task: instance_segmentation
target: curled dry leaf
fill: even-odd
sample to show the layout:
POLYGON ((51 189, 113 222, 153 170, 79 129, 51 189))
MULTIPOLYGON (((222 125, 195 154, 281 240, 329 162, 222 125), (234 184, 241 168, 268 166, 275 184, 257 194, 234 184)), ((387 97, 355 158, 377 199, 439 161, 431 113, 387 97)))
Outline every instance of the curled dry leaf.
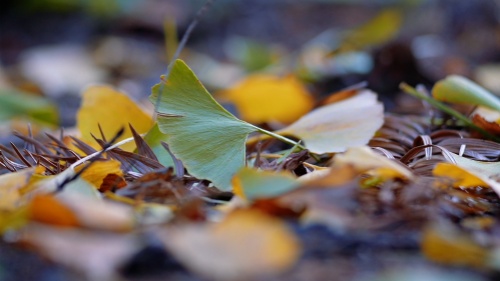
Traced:
MULTIPOLYGON (((140 109, 138 105, 125 94, 120 92, 109 86, 91 86, 85 90, 82 96, 82 104, 77 114, 77 126, 81 134, 81 139, 95 148, 101 149, 91 135, 100 136, 101 133, 98 126, 100 125, 104 134, 106 139, 112 139, 117 132, 124 127, 124 133, 117 141, 132 137, 132 133, 129 128, 130 124, 140 134, 145 133, 152 127, 153 123, 151 116, 150 116, 140 109)), ((132 151, 135 147, 135 143, 127 143, 122 146, 123 150, 132 151)))
POLYGON ((291 75, 282 77, 266 74, 257 74, 248 76, 231 88, 224 91, 218 94, 217 98, 223 101, 228 101, 235 104, 242 120, 255 124, 274 121, 288 124, 294 121, 311 110, 313 106, 314 100, 305 87, 295 76, 291 75))
POLYGON ((235 210, 219 223, 200 225, 188 225, 171 228, 162 235, 163 240, 169 250, 187 267, 203 276, 217 280, 246 280, 282 272, 292 266, 297 260, 300 254, 300 247, 296 237, 286 226, 284 222, 276 218, 266 215, 258 210, 235 210))
POLYGON ((362 90, 356 95, 342 101, 324 106, 314 110, 301 118, 297 121, 289 126, 276 132, 281 135, 291 135, 303 140, 306 148, 315 153, 342 152, 348 148, 367 144, 378 129, 382 126, 384 121, 383 110, 383 105, 377 99, 377 95, 369 90, 362 90))

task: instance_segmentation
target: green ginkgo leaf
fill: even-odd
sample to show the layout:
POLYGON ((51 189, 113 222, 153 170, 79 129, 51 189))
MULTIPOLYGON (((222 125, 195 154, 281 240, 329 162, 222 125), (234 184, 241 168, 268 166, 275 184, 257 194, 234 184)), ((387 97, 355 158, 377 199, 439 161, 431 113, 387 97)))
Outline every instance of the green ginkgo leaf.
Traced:
POLYGON ((446 102, 461 104, 476 105, 480 105, 500 111, 500 99, 474 82, 464 77, 456 75, 451 75, 435 84, 432 90, 432 94, 435 99, 446 102))
POLYGON ((154 86, 150 100, 157 105, 158 117, 158 127, 164 135, 164 141, 168 144, 171 151, 176 157, 180 159, 191 175, 198 178, 210 180, 214 185, 222 190, 231 190, 231 177, 245 165, 245 144, 248 134, 255 131, 261 131, 261 129, 236 118, 213 99, 188 66, 182 60, 177 60, 173 66, 167 81, 154 86))

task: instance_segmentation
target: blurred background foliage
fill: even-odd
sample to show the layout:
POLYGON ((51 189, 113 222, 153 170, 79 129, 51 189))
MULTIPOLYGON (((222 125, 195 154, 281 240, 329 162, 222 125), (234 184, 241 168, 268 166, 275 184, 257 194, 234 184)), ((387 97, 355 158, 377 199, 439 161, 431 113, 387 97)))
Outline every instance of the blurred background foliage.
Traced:
MULTIPOLYGON (((266 1, 218 0, 203 17, 193 33, 181 57, 186 60, 207 87, 213 92, 230 87, 249 74, 259 72, 281 75, 294 74, 305 82, 313 95, 319 98, 330 93, 363 81, 379 94, 389 110, 396 110, 407 103, 400 101, 398 85, 402 80, 412 85, 421 83, 427 86, 449 74, 461 74, 474 79, 496 93, 500 93, 500 84, 496 78, 500 71, 498 64, 500 57, 499 0, 493 0, 383 0, 373 1, 311 0, 307 1, 289 0, 266 1)), ((7 0, 0 3, 0 87, 9 92, 27 92, 44 97, 56 104, 60 120, 53 125, 74 126, 74 114, 79 104, 79 94, 88 84, 107 83, 122 89, 138 102, 150 95, 150 88, 165 71, 177 43, 198 10, 206 2, 199 0, 108 0, 7 0)), ((33 114, 24 108, 16 115, 25 116, 33 122, 33 114)))

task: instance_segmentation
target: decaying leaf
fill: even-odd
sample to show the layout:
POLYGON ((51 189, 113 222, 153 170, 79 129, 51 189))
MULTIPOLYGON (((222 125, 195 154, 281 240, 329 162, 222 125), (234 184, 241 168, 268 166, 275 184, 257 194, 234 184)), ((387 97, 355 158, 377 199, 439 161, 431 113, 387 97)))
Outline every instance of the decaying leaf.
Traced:
POLYGON ((220 223, 204 225, 187 225, 168 229, 162 238, 167 247, 185 266, 202 275, 217 280, 245 280, 283 272, 296 262, 300 253, 300 247, 296 237, 281 220, 274 218, 256 210, 238 210, 232 212, 220 223))
POLYGON ((316 109, 304 116, 294 123, 287 127, 276 132, 281 135, 291 135, 302 139, 307 149, 314 153, 343 152, 348 148, 367 144, 370 139, 383 124, 383 105, 377 101, 377 95, 369 90, 363 90, 354 96, 316 109))
POLYGON ((456 75, 451 75, 435 84, 432 90, 432 94, 435 99, 446 102, 470 105, 479 105, 500 111, 500 99, 480 86, 468 79, 464 77, 456 75))
POLYGON ((258 171, 260 170, 244 167, 233 177, 233 187, 235 194, 245 199, 252 200, 259 198, 267 198, 274 197, 292 190, 298 187, 301 184, 289 172, 283 172, 279 173, 270 171, 258 171))
POLYGON ((238 82, 235 86, 220 93, 217 98, 222 100, 231 102, 235 104, 242 119, 248 122, 256 124, 275 121, 288 124, 296 120, 312 109, 314 101, 303 84, 295 77, 291 75, 282 77, 263 74, 250 75, 238 82))
MULTIPOLYGON (((94 148, 101 148, 96 144, 92 135, 96 136, 100 136, 101 132, 98 126, 99 124, 106 139, 112 139, 118 131, 123 128, 125 129, 123 135, 117 141, 133 137, 129 128, 129 124, 140 134, 145 133, 150 129, 153 124, 151 117, 138 107, 139 106, 126 95, 108 86, 93 86, 86 89, 82 96, 82 104, 77 114, 77 126, 81 134, 81 139, 87 143, 94 145, 94 148)), ((122 146, 123 150, 132 151, 135 147, 134 143, 129 143, 122 146)))

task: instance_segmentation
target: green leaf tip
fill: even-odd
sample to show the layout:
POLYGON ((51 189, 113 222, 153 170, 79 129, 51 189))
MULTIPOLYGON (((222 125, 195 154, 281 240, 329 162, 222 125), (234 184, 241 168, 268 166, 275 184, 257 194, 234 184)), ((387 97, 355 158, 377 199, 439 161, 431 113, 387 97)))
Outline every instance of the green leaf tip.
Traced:
POLYGON ((169 146, 173 154, 182 161, 190 174, 198 178, 210 180, 219 189, 227 191, 231 189, 231 177, 245 165, 245 144, 248 134, 258 130, 258 128, 235 117, 214 100, 189 67, 181 60, 176 60, 171 70, 168 81, 160 83, 154 86, 150 97, 151 103, 157 103, 158 118, 157 122, 159 130, 164 134, 164 140, 169 146))
POLYGON ((500 111, 500 98, 494 95, 479 85, 468 79, 462 76, 456 75, 451 75, 437 82, 432 90, 432 94, 435 99, 446 102, 462 104, 477 105, 481 105, 495 110, 500 111))

